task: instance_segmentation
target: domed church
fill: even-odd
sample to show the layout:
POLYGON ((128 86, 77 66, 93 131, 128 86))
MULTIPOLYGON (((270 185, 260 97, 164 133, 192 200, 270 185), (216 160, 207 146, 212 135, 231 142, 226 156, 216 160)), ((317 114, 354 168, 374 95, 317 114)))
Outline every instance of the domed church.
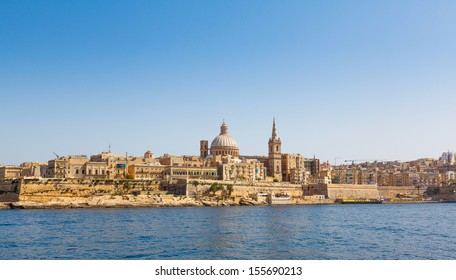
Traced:
MULTIPOLYGON (((233 137, 228 133, 228 127, 223 120, 223 122, 220 129, 221 131, 219 135, 215 137, 211 144, 210 149, 210 155, 226 155, 239 156, 239 149, 237 143, 233 137)), ((209 141, 202 140, 200 143, 200 149, 201 157, 206 157, 208 154, 208 150, 207 146, 209 141)))

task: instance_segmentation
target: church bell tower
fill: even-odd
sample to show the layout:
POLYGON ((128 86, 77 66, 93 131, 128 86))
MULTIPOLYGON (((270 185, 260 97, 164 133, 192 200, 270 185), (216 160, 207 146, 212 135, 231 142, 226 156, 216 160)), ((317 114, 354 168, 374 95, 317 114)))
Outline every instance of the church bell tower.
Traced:
POLYGON ((270 176, 277 180, 282 181, 282 172, 281 149, 281 141, 279 137, 277 137, 275 120, 274 116, 272 132, 272 136, 269 140, 268 145, 269 150, 268 165, 268 176, 270 176))

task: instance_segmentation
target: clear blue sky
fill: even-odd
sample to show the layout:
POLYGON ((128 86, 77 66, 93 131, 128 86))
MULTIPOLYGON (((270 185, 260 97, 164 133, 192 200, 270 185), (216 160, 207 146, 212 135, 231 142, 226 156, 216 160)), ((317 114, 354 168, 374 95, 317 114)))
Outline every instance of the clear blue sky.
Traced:
POLYGON ((274 114, 277 119, 277 131, 282 140, 282 150, 333 161, 336 156, 346 159, 409 159, 439 156, 442 151, 456 149, 456 1, 303 1, 170 1, 33 1, 0 1, 0 99, 1 109, 0 164, 19 164, 25 161, 46 161, 54 157, 52 151, 61 155, 78 154, 94 154, 107 150, 110 142, 114 152, 141 155, 150 148, 157 156, 164 154, 199 154, 199 139, 211 140, 218 134, 221 122, 225 118, 232 136, 238 141, 241 154, 266 155, 274 114))

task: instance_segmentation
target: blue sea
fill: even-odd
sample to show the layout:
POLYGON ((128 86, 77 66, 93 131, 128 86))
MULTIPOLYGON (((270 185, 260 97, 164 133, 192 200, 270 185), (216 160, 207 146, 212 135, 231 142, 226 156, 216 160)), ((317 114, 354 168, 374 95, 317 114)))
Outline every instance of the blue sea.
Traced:
POLYGON ((26 210, 0 210, 0 259, 198 259, 300 259, 305 260, 362 259, 456 259, 456 204, 426 204, 331 205, 248 207, 110 209, 26 210))

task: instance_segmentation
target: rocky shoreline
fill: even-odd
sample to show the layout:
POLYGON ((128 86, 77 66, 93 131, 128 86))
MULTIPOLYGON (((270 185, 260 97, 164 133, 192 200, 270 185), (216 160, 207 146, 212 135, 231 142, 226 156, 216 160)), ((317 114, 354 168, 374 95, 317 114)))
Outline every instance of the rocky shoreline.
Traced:
MULTIPOLYGON (((268 206, 271 205, 264 201, 260 202, 248 197, 242 197, 235 200, 229 199, 222 199, 214 197, 190 198, 181 196, 165 197, 143 195, 135 196, 131 195, 115 196, 109 196, 77 197, 56 197, 43 201, 28 200, 13 202, 0 202, 0 209, 70 209, 93 208, 148 208, 171 207, 223 207, 246 206, 268 206)), ((297 199, 286 205, 299 205, 332 204, 337 204, 336 200, 330 199, 306 200, 301 200, 297 199)), ((429 203, 438 201, 398 200, 382 202, 385 204, 390 204, 429 203)))
MULTIPOLYGON (((228 199, 223 199, 211 197, 205 197, 197 199, 185 197, 163 197, 139 195, 140 196, 127 195, 122 196, 97 196, 85 198, 65 197, 57 197, 44 201, 27 200, 14 202, 0 202, 0 209, 61 209, 84 208, 147 208, 170 207, 221 207, 244 206, 265 206, 270 205, 266 202, 259 202, 250 198, 242 197, 236 200, 228 199)), ((287 205, 320 204, 329 204, 334 203, 334 200, 299 200, 287 205)))

